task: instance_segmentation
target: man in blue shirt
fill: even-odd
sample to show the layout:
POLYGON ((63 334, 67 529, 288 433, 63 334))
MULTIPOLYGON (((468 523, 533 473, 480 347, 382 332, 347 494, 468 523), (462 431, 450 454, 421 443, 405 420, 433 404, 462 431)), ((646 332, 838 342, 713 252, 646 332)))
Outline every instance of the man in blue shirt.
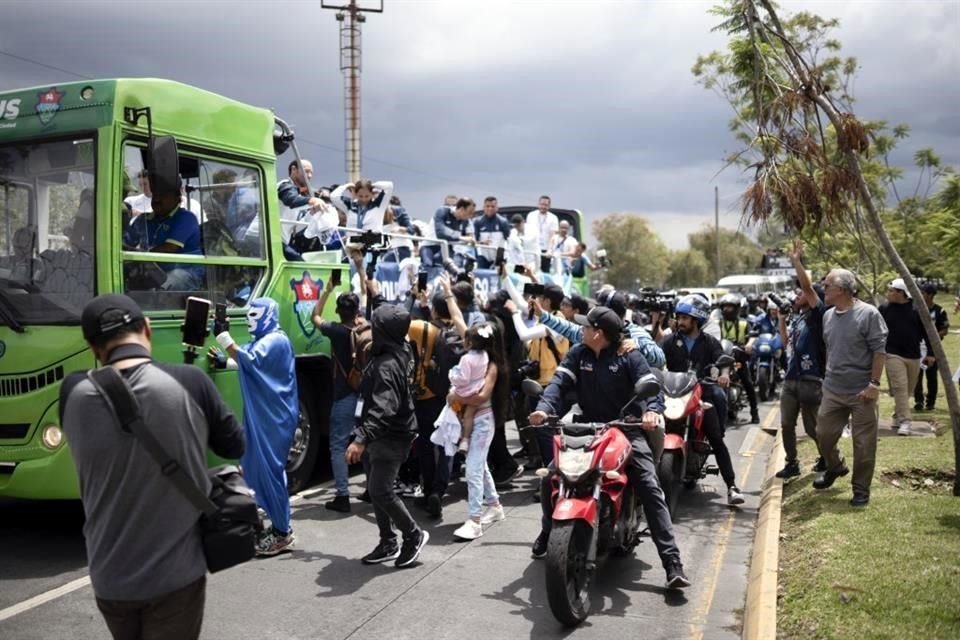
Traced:
MULTIPOLYGON (((475 202, 469 198, 459 198, 454 206, 444 205, 435 212, 433 220, 434 232, 437 239, 452 242, 475 242, 471 230, 471 223, 475 210, 475 202)), ((423 247, 421 257, 425 266, 439 265, 441 258, 440 247, 436 245, 423 247)))
MULTIPOLYGON (((202 255, 200 228, 195 215, 188 210, 181 207, 181 197, 178 192, 162 193, 154 192, 152 200, 153 213, 140 215, 124 231, 124 248, 128 250, 171 254, 202 255)), ((201 288, 204 274, 202 265, 162 262, 158 265, 166 272, 166 278, 159 288, 164 290, 193 291, 201 288)))
MULTIPOLYGON (((780 321, 780 336, 787 349, 787 367, 780 398, 782 439, 786 457, 786 466, 775 475, 781 478, 789 478, 801 475, 798 458, 796 430, 798 418, 802 412, 804 432, 816 443, 817 416, 821 402, 825 360, 825 347, 823 339, 823 319, 826 308, 812 284, 800 260, 801 245, 797 244, 790 256, 796 270, 800 291, 793 304, 793 312, 789 326, 782 315, 780 321)), ((825 471, 822 454, 814 468, 818 472, 825 471)))
POLYGON ((505 246, 507 238, 509 237, 511 228, 507 220, 498 214, 498 203, 496 197, 488 196, 484 201, 483 216, 474 222, 474 232, 477 243, 482 246, 477 249, 477 267, 483 269, 492 268, 496 255, 497 248, 505 246))

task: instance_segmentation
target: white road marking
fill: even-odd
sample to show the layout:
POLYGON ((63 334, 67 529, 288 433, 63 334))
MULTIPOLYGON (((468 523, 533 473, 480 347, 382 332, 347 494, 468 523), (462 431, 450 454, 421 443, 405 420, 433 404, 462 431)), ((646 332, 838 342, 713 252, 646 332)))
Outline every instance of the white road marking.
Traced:
POLYGON ((90 580, 89 576, 85 576, 72 581, 52 590, 40 594, 29 599, 9 607, 0 611, 0 622, 8 619, 75 591, 90 585, 90 580))

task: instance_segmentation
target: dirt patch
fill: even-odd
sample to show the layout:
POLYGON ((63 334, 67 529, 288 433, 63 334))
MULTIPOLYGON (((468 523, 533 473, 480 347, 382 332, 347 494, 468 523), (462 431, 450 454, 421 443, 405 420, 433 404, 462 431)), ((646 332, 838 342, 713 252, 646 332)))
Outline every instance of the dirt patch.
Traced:
POLYGON ((896 488, 934 494, 951 493, 954 484, 955 474, 937 469, 920 469, 914 468, 902 470, 888 471, 881 474, 882 479, 896 488))

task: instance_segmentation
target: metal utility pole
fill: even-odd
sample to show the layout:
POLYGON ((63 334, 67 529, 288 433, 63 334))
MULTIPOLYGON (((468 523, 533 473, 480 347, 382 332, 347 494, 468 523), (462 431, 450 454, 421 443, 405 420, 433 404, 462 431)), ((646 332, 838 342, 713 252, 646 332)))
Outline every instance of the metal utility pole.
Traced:
POLYGON ((383 0, 368 6, 360 6, 357 0, 351 0, 346 4, 335 4, 326 0, 321 0, 321 8, 337 10, 336 18, 340 25, 340 69, 344 76, 345 158, 345 168, 350 182, 355 182, 360 179, 361 167, 361 99, 360 84, 361 62, 361 26, 366 20, 365 12, 383 13, 383 0))
POLYGON ((719 225, 719 191, 718 186, 715 186, 715 248, 716 250, 715 261, 716 279, 718 280, 723 276, 720 272, 721 268, 720 240, 719 225))

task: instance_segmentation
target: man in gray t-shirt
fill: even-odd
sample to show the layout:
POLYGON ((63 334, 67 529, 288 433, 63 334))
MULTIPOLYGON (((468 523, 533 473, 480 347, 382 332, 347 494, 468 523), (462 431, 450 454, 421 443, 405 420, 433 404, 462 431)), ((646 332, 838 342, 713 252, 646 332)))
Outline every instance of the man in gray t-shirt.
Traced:
MULTIPOLYGON (((76 469, 86 520, 84 527, 91 582, 100 609, 115 639, 149 637, 198 638, 204 609, 206 566, 198 524, 200 513, 164 476, 158 464, 135 436, 122 430, 115 415, 83 372, 72 373, 64 380, 60 393, 60 414, 76 469)), ((81 315, 83 334, 99 363, 119 369, 138 401, 145 426, 206 494, 210 487, 206 472, 206 452, 208 447, 223 458, 239 458, 244 452, 244 432, 220 397, 211 379, 198 367, 155 363, 150 358, 150 325, 134 301, 123 295, 104 295, 91 300, 81 315)))
POLYGON ((849 270, 835 269, 824 279, 825 303, 833 307, 824 314, 823 331, 826 348, 826 371, 822 386, 823 396, 819 411, 816 433, 819 446, 825 461, 826 471, 813 482, 815 489, 827 489, 840 477, 850 472, 836 447, 844 427, 849 422, 854 445, 853 486, 852 506, 864 506, 868 504, 875 463, 878 429, 877 399, 886 356, 885 349, 888 329, 878 310, 856 298, 856 277, 849 270))

